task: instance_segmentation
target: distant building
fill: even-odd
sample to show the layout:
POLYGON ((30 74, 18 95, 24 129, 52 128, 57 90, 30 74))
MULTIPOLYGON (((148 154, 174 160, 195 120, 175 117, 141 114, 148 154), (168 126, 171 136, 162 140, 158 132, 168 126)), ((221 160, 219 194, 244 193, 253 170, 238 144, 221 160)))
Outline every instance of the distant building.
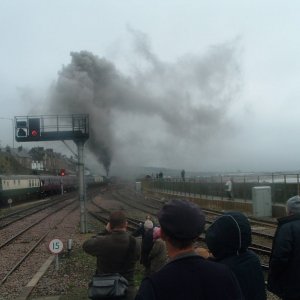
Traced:
POLYGON ((60 170, 62 169, 66 170, 67 175, 68 174, 72 174, 76 173, 76 161, 71 158, 66 157, 66 156, 56 152, 52 149, 51 148, 45 149, 42 147, 36 147, 29 150, 32 155, 34 162, 32 168, 36 170, 42 170, 51 174, 59 174, 60 170))
POLYGON ((24 149, 21 147, 17 147, 19 148, 11 148, 10 147, 9 152, 19 163, 19 164, 23 166, 24 168, 31 169, 32 163, 32 158, 30 154, 24 149))
POLYGON ((67 174, 75 174, 77 166, 77 161, 72 158, 73 157, 69 158, 59 153, 54 152, 53 149, 44 149, 44 147, 34 147, 28 151, 21 146, 13 149, 9 147, 3 148, 0 150, 9 156, 10 156, 18 162, 22 167, 26 169, 40 171, 55 175, 59 174, 61 169, 65 169, 67 174))
POLYGON ((32 170, 36 170, 43 171, 44 169, 43 161, 32 161, 31 168, 32 170))

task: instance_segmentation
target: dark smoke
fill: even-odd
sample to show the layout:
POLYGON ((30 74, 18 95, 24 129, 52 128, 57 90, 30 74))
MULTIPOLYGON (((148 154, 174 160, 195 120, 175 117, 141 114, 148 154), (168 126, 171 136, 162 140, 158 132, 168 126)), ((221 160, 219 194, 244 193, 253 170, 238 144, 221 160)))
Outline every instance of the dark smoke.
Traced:
POLYGON ((71 53, 72 62, 60 71, 51 105, 52 111, 56 113, 88 113, 90 117, 90 137, 87 146, 96 155, 108 173, 114 154, 125 159, 127 154, 121 152, 126 148, 134 156, 136 151, 142 152, 144 147, 152 141, 151 132, 159 131, 166 136, 164 148, 175 143, 174 141, 200 140, 204 141, 208 139, 223 126, 228 123, 226 113, 239 89, 239 79, 240 73, 237 58, 237 42, 228 43, 213 47, 203 56, 189 55, 184 56, 175 63, 167 63, 162 61, 152 53, 146 37, 138 32, 132 31, 135 37, 136 45, 136 63, 141 62, 142 67, 136 67, 134 73, 126 76, 118 70, 114 64, 87 51, 75 52, 71 53), (141 125, 126 131, 127 125, 131 125, 132 119, 141 125), (145 124, 151 124, 151 131, 145 124), (121 125, 119 120, 126 120, 121 125), (159 125, 163 125, 163 132, 159 125), (134 140, 135 145, 131 144, 134 140))
POLYGON ((113 136, 111 128, 111 102, 113 97, 112 93, 114 82, 119 81, 119 76, 113 65, 104 59, 100 59, 85 50, 79 53, 71 53, 72 61, 68 66, 63 68, 59 75, 52 105, 52 109, 57 113, 88 113, 90 120, 90 138, 88 142, 88 147, 96 156, 103 165, 108 174, 111 162, 113 150, 113 136))

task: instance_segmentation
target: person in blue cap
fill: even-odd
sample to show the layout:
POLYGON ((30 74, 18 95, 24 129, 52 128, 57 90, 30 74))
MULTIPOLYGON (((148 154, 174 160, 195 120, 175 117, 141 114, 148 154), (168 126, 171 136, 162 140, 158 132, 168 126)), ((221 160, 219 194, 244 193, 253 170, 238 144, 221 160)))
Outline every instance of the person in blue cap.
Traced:
POLYGON ((201 209, 196 205, 188 201, 175 199, 165 204, 158 214, 158 218, 161 229, 161 238, 165 241, 169 258, 169 262, 157 272, 144 279, 141 284, 135 300, 181 300, 185 299, 192 300, 240 300, 244 299, 237 280, 231 271, 226 266, 209 261, 196 254, 194 250, 194 240, 203 232, 205 224, 205 216, 201 209))
POLYGON ((300 300, 300 286, 299 282, 300 274, 300 196, 295 196, 287 200, 286 204, 287 216, 278 219, 278 226, 273 241, 272 252, 270 257, 269 266, 268 289, 275 294, 285 300, 300 300))

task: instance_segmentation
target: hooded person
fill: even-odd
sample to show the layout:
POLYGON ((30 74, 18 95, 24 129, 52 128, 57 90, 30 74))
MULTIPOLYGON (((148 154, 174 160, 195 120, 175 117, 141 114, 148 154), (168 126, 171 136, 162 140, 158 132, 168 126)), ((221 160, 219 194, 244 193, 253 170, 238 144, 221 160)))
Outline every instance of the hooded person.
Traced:
POLYGON ((273 241, 272 252, 270 258, 269 266, 268 289, 275 294, 284 300, 300 300, 300 287, 299 283, 300 273, 300 196, 297 195, 288 199, 286 204, 287 216, 278 219, 278 226, 273 241))
POLYGON ((217 219, 206 231, 206 243, 209 250, 213 255, 213 260, 229 267, 236 276, 239 282, 242 291, 246 300, 266 300, 266 295, 265 284, 260 262, 258 256, 253 252, 247 249, 252 243, 251 232, 251 226, 246 216, 239 212, 228 212, 217 219))
POLYGON ((201 209, 195 204, 185 200, 174 199, 165 204, 158 214, 158 218, 161 230, 160 236, 165 242, 169 259, 168 263, 159 270, 143 280, 141 284, 135 300, 164 300, 168 299, 177 300, 187 299, 190 300, 241 300, 243 297, 237 280, 231 271, 226 267, 221 265, 204 259, 195 253, 194 248, 194 240, 203 232, 205 224, 205 216, 201 209))

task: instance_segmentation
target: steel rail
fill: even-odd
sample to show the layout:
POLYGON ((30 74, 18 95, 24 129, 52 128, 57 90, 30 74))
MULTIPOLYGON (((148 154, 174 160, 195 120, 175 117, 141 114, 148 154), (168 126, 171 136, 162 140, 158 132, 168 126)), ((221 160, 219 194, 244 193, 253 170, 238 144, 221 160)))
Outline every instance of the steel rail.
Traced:
POLYGON ((49 214, 44 217, 43 217, 39 220, 33 223, 24 229, 20 231, 10 238, 2 243, 1 245, 0 243, 0 249, 7 245, 22 234, 38 224, 50 216, 54 214, 59 210, 68 206, 74 203, 77 199, 76 200, 72 200, 72 202, 68 203, 63 206, 58 208, 49 214))
MULTIPOLYGON (((27 252, 13 267, 9 270, 1 281, 0 284, 0 286, 3 285, 10 275, 18 269, 18 268, 26 259, 39 245, 53 229, 54 228, 58 225, 62 223, 62 222, 65 218, 68 215, 78 208, 79 204, 77 204, 73 209, 65 214, 57 224, 45 233, 41 235, 39 239, 27 252)), ((74 203, 74 201, 71 202, 71 203, 62 207, 63 208, 67 207, 69 205, 74 203)), ((58 210, 54 211, 57 212, 58 210)), ((51 213, 49 216, 52 215, 51 213)))

